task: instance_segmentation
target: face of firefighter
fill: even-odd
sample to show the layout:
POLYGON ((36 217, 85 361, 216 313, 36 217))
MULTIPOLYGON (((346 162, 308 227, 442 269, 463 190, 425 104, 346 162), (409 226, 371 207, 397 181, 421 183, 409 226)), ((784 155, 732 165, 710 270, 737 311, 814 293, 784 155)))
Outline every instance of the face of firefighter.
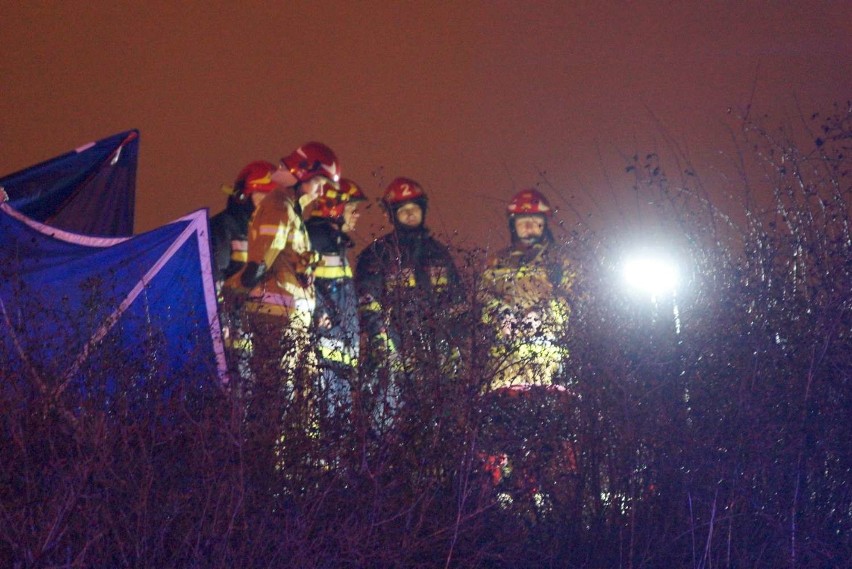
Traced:
POLYGON ((250 194, 250 198, 255 208, 259 206, 260 202, 267 196, 265 192, 256 191, 250 194))
POLYGON ((396 210, 396 220, 401 224, 407 227, 416 228, 422 224, 423 218, 423 213, 420 205, 413 203, 407 203, 396 210))
POLYGON ((345 233, 353 231, 361 214, 358 210, 359 203, 355 202, 356 203, 346 203, 344 207, 343 217, 344 221, 341 230, 345 233))
POLYGON ((321 194, 324 185, 329 182, 326 178, 320 176, 316 176, 304 182, 300 186, 300 190, 301 194, 300 201, 303 205, 307 205, 317 199, 321 194))
POLYGON ((545 222, 544 218, 539 215, 520 215, 515 217, 514 221, 515 231, 518 238, 524 245, 531 245, 541 240, 544 234, 545 222))

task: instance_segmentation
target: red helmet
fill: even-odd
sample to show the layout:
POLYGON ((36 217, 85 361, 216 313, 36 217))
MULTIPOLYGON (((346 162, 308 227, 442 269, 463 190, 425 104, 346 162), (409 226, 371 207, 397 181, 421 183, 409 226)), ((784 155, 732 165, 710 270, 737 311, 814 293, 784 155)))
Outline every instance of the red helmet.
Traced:
POLYGON ((242 169, 235 180, 234 187, 236 193, 248 195, 257 192, 268 193, 276 187, 276 183, 272 181, 271 176, 276 169, 275 165, 266 161, 253 161, 242 169))
POLYGON ((346 201, 351 202, 367 201, 367 197, 358 185, 350 179, 340 179, 340 192, 348 197, 346 201))
POLYGON ((338 182, 340 177, 340 167, 335 153, 326 145, 316 142, 310 142, 301 146, 289 155, 281 159, 281 164, 300 182, 305 182, 317 176, 322 176, 334 182, 338 182))
POLYGON ((425 201, 426 197, 425 193, 419 183, 411 179, 402 177, 398 177, 392 181, 386 189, 382 198, 382 201, 386 207, 391 208, 395 207, 403 203, 416 200, 425 201))
POLYGON ((525 189, 517 193, 511 200, 506 210, 510 216, 517 215, 528 215, 539 214, 544 215, 549 218, 554 213, 548 201, 541 193, 534 189, 525 189))
POLYGON ((348 179, 340 179, 339 189, 330 183, 323 184, 322 195, 316 200, 314 208, 311 213, 312 217, 331 219, 338 219, 343 217, 344 210, 347 203, 354 202, 363 201, 367 199, 365 195, 357 185, 352 181, 348 179))

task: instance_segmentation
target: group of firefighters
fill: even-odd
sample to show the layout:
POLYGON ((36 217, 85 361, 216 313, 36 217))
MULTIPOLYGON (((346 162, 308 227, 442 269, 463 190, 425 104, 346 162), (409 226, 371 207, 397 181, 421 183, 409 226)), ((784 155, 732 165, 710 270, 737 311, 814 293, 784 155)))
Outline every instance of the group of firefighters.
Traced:
POLYGON ((554 211, 543 195, 533 188, 516 193, 507 208, 511 244, 491 258, 477 280, 475 294, 468 293, 447 246, 435 239, 425 225, 429 201, 421 184, 400 176, 389 184, 380 200, 394 229, 371 243, 358 255, 354 270, 347 256, 365 194, 356 183, 341 176, 339 159, 327 145, 310 141, 280 160, 279 165, 262 161, 249 163, 226 190, 229 195, 226 209, 210 219, 214 266, 222 304, 225 337, 234 367, 242 378, 274 377, 295 394, 312 389, 328 414, 346 414, 359 378, 365 378, 378 404, 369 412, 378 426, 387 425, 410 397, 416 397, 417 378, 428 372, 451 380, 465 362, 461 343, 469 333, 472 306, 477 307, 474 319, 486 338, 487 379, 483 394, 519 392, 534 386, 550 387, 567 355, 559 342, 569 316, 573 269, 555 243, 548 225, 554 211))

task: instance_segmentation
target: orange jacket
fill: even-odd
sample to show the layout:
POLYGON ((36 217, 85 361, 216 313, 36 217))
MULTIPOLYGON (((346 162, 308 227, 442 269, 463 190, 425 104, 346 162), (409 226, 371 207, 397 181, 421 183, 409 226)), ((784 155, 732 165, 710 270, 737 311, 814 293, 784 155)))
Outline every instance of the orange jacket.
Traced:
POLYGON ((316 304, 312 272, 319 257, 311 248, 310 240, 303 220, 296 210, 292 189, 279 187, 268 194, 255 210, 249 226, 248 237, 247 266, 226 280, 225 286, 248 296, 245 305, 247 311, 304 320, 305 327, 309 325, 316 304), (267 268, 263 278, 249 290, 244 287, 241 278, 248 266, 262 264, 267 268))

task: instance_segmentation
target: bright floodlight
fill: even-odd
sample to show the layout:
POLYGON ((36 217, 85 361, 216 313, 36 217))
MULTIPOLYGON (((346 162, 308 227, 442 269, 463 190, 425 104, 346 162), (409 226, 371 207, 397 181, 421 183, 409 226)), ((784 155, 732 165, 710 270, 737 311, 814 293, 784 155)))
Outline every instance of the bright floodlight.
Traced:
POLYGON ((629 259, 624 263, 623 274, 626 283, 633 291, 649 295, 653 300, 666 295, 673 295, 677 288, 679 280, 677 267, 672 261, 659 257, 642 256, 629 259))

